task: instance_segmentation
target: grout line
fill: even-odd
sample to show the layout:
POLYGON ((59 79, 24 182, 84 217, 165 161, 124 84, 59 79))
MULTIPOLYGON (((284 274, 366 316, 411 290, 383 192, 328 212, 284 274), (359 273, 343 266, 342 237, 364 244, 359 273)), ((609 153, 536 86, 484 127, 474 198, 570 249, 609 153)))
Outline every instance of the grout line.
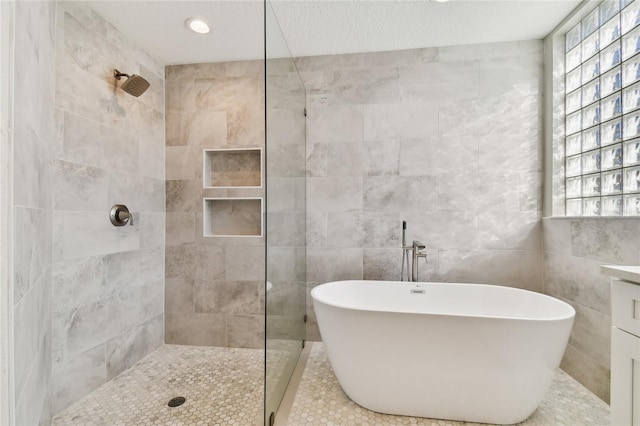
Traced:
POLYGON ((274 424, 274 426, 286 426, 298 389, 302 381, 302 377, 306 367, 313 344, 313 342, 308 342, 302 351, 288 385, 277 412, 274 424))

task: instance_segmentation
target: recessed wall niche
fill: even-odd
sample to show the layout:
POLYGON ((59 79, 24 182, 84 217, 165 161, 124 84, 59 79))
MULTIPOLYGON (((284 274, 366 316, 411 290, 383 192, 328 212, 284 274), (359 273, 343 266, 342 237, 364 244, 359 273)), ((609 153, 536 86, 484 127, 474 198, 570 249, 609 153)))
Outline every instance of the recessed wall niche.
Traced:
POLYGON ((262 237, 263 209, 263 205, 262 198, 205 198, 203 207, 204 233, 204 237, 262 237))
POLYGON ((203 181, 204 188, 234 188, 238 187, 251 188, 258 188, 262 187, 262 148, 234 148, 232 149, 210 149, 204 150, 203 181))

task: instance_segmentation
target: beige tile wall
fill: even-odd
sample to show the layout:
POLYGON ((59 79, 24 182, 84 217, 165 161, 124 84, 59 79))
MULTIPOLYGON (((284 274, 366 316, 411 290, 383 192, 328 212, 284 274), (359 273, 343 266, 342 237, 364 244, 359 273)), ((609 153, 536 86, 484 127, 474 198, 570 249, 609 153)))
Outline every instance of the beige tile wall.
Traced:
MULTIPOLYGON (((542 41, 519 42, 420 49, 391 52, 298 58, 296 62, 307 88, 307 290, 321 282, 345 279, 400 279, 401 257, 401 221, 408 221, 407 238, 421 240, 428 247, 429 263, 421 266, 420 280, 489 283, 542 291, 542 240, 541 236, 542 150, 541 133, 542 83, 542 41)), ((312 317, 306 332, 309 339, 320 339, 308 294, 308 310, 312 317)))
POLYGON ((544 268, 545 292, 568 302, 576 309, 576 316, 570 340, 561 367, 602 399, 608 402, 610 395, 610 337, 611 315, 610 284, 609 277, 600 273, 600 266, 605 264, 628 265, 640 265, 640 218, 545 218, 543 222, 544 234, 544 268))
POLYGON ((53 336, 51 341, 53 358, 53 412, 57 413, 120 373, 163 343, 164 252, 164 68, 160 63, 126 39, 120 31, 82 2, 57 2, 56 21, 56 114, 57 138, 54 143, 53 180, 53 254, 52 293, 53 336), (113 76, 114 66, 129 74, 140 74, 152 84, 149 90, 137 99, 121 91, 113 76), (113 204, 126 204, 134 216, 134 226, 114 227, 109 220, 109 210, 113 204))
MULTIPOLYGON (((204 188, 203 175, 203 151, 207 149, 230 148, 264 148, 264 61, 247 61, 243 62, 182 65, 166 67, 166 240, 165 343, 256 348, 264 347, 264 237, 203 237, 203 198, 248 197, 264 197, 264 188, 204 188)), ((242 224, 233 222, 238 216, 224 212, 213 221, 217 230, 228 225, 229 231, 242 224)), ((254 223, 260 219, 260 213, 242 211, 254 223)), ((241 164, 241 169, 253 169, 252 165, 241 164)), ((235 206, 241 209, 247 203, 239 203, 235 206)))

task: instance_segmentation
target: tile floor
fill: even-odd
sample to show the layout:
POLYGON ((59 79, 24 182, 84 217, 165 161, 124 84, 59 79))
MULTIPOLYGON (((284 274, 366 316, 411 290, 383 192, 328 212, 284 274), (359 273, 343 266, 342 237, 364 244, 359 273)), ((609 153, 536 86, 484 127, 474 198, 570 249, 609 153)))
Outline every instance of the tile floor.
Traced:
MULTIPOLYGON (((107 383, 57 416, 53 422, 53 426, 80 425, 227 425, 247 426, 262 425, 264 350, 165 345, 113 380, 107 383), (169 408, 166 403, 175 396, 184 396, 187 400, 181 407, 169 408)), ((349 400, 340 387, 328 361, 322 343, 313 343, 308 360, 287 418, 278 423, 291 426, 414 425, 444 426, 475 425, 468 423, 388 415, 368 411, 349 400)), ((609 424, 609 407, 580 384, 560 370, 539 409, 522 426, 605 426, 609 424)), ((280 357, 276 351, 270 351, 270 363, 286 362, 287 353, 283 351, 280 357)), ((277 365, 271 364, 271 371, 278 371, 277 365)))
MULTIPOLYGON (((340 426, 367 425, 372 426, 393 425, 456 426, 463 425, 469 426, 477 424, 470 423, 388 415, 368 411, 351 401, 343 392, 331 368, 322 343, 313 343, 310 355, 288 417, 287 425, 292 426, 340 426)), ((609 426, 609 406, 565 373, 559 370, 550 389, 537 411, 521 425, 534 426, 609 426)))
MULTIPOLYGON (((246 426, 263 425, 264 349, 246 349, 165 345, 113 380, 107 383, 58 415, 53 422, 53 426, 82 425, 229 425, 246 426), (187 400, 182 406, 173 408, 167 406, 168 401, 175 396, 183 396, 187 400)), ((273 360, 278 355, 270 352, 273 360)))

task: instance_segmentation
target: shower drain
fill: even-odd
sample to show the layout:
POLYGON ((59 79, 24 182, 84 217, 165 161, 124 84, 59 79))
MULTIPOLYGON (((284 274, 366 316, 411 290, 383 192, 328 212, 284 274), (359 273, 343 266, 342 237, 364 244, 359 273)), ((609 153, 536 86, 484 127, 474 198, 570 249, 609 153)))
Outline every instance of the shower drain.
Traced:
POLYGON ((187 400, 183 397, 174 397, 168 402, 168 406, 171 407, 177 407, 182 405, 187 400))

